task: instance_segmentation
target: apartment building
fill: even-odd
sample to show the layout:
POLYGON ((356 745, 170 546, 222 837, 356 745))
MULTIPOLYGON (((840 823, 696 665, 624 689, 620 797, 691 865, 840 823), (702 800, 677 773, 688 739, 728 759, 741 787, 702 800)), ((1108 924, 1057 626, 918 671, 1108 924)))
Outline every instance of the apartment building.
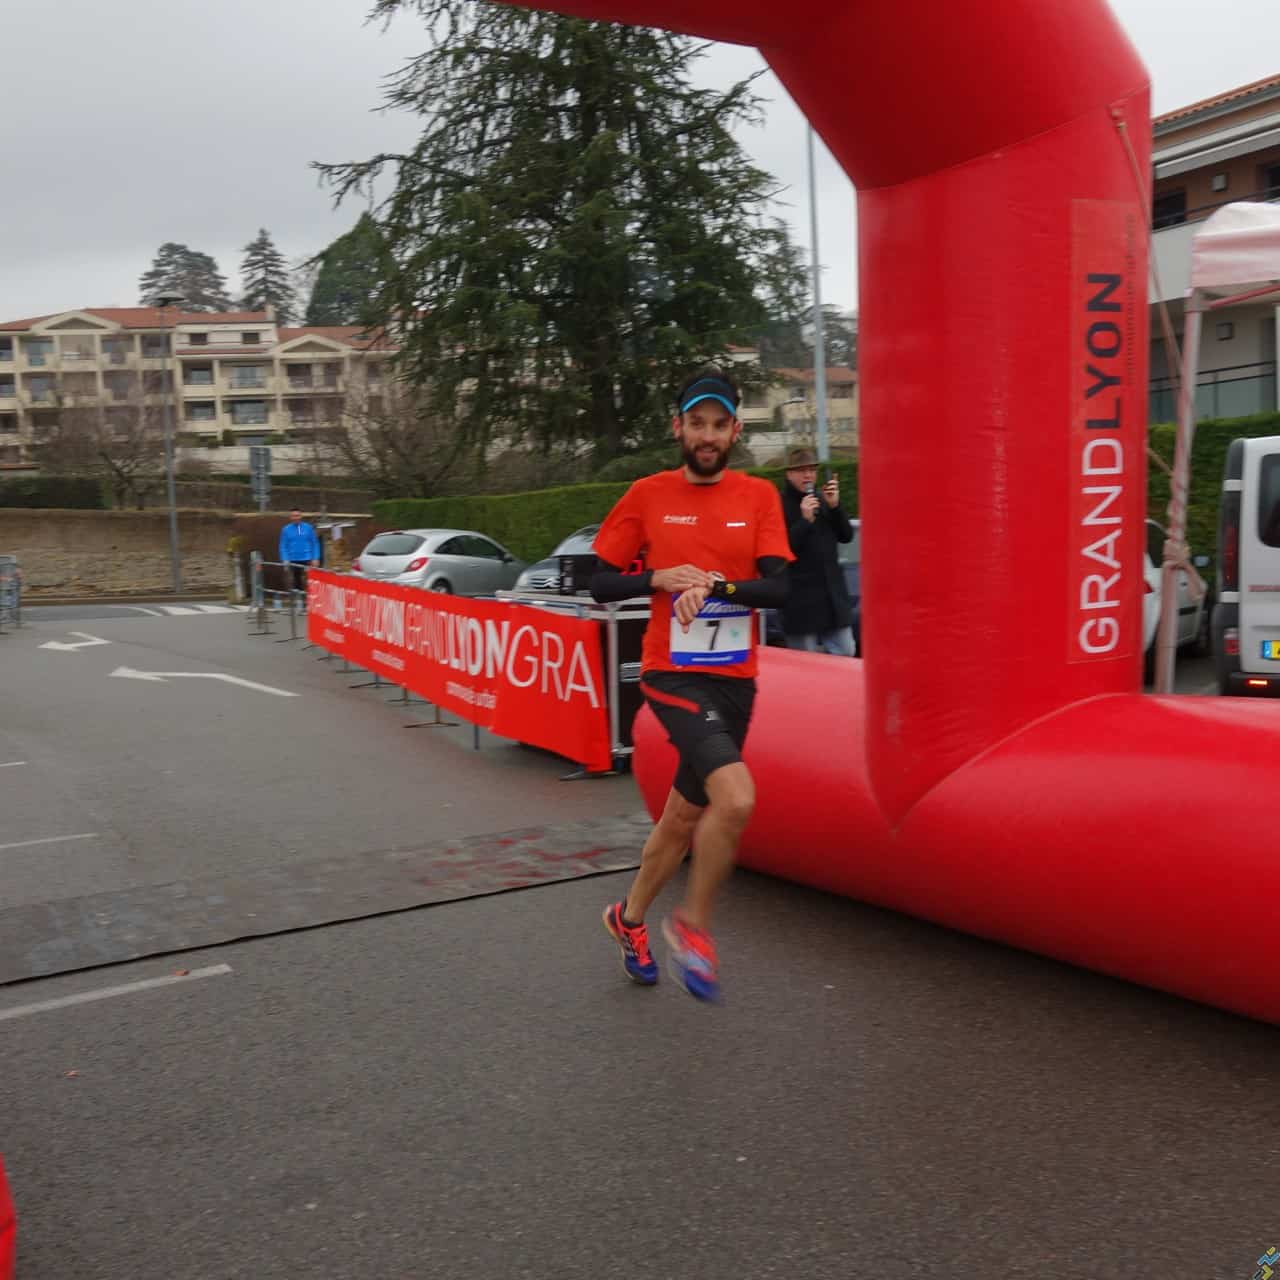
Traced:
MULTIPOLYGON (((744 425, 743 440, 761 464, 773 460, 795 445, 815 446, 817 425, 816 375, 813 367, 773 369, 775 383, 764 388, 745 392, 739 415, 744 425)), ((858 426, 857 373, 845 367, 827 367, 826 372, 826 402, 829 444, 833 451, 844 454, 856 452, 859 443, 858 426)), ((730 347, 730 357, 736 365, 759 364, 759 352, 753 347, 730 347)))
POLYGON ((388 361, 395 351, 386 338, 348 327, 281 328, 269 312, 188 313, 143 306, 138 308, 92 308, 0 324, 0 469, 35 469, 39 442, 68 410, 94 409, 109 418, 168 406, 173 414, 180 459, 198 457, 216 471, 246 471, 249 446, 268 442, 284 446, 273 460, 280 471, 301 460, 307 446, 334 431, 346 410, 379 413, 390 373, 388 361))
MULTIPOLYGON (((1176 397, 1159 316, 1160 303, 1166 305, 1180 345, 1183 325, 1183 301, 1189 287, 1192 238, 1207 218, 1230 201, 1280 201, 1280 75, 1246 85, 1158 117, 1153 122, 1153 161, 1152 256, 1159 287, 1152 282, 1150 420, 1173 421, 1176 415, 1176 397)), ((1277 410, 1277 320, 1280 308, 1269 302, 1248 302, 1213 312, 1204 319, 1196 392, 1198 417, 1231 417, 1277 410)))

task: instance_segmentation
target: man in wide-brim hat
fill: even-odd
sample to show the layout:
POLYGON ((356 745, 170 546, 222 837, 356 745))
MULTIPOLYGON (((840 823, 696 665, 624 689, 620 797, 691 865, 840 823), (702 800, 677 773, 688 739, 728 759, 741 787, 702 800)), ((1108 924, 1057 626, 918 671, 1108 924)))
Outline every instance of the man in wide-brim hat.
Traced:
POLYGON ((790 545, 796 558, 788 567, 791 583, 787 601, 781 611, 782 628, 789 648, 855 657, 852 602, 838 558, 837 544, 853 541, 853 526, 840 504, 839 482, 834 473, 818 491, 818 457, 807 446, 789 449, 785 466, 786 483, 782 488, 782 501, 790 545))

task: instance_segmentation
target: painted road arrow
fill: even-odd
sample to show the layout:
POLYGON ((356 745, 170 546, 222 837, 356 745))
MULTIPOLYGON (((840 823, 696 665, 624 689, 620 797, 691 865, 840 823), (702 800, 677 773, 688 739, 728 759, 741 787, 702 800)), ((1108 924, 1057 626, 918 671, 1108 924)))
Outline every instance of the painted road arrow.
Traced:
POLYGON ((52 641, 41 644, 40 648, 58 651, 73 651, 93 646, 111 644, 108 640, 96 637, 86 633, 71 631, 70 635, 82 637, 81 642, 76 643, 52 641))
POLYGON ((126 667, 120 667, 109 674, 113 677, 118 677, 162 683, 172 679, 199 678, 218 680, 281 697, 294 697, 300 695, 224 673, 208 672, 146 672, 126 667))

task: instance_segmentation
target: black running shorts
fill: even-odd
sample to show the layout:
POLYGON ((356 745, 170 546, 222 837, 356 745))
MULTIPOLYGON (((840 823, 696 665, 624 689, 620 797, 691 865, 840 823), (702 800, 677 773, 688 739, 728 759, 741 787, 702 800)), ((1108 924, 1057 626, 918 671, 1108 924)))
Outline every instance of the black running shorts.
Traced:
POLYGON ((746 678, 662 671, 645 673, 640 684, 648 704, 666 731, 679 756, 679 765, 673 784, 678 793, 691 803, 704 808, 709 803, 704 780, 718 768, 741 761, 756 692, 755 680, 746 678))

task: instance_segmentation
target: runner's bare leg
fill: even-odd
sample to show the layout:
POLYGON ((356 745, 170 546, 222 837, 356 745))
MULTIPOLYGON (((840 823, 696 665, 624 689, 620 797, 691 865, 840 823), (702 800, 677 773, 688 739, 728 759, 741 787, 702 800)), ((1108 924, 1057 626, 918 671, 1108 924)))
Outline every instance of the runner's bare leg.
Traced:
POLYGON ((628 921, 639 922, 662 890, 676 872, 689 848, 695 826, 706 810, 694 805, 673 788, 670 792, 663 813, 653 828, 643 848, 641 867, 624 901, 624 915, 628 921))
POLYGON ((710 802, 698 824, 696 846, 682 916, 690 926, 708 931, 715 895, 733 868, 740 839, 750 819, 755 804, 755 786, 745 763, 737 762, 717 768, 704 781, 710 802))

